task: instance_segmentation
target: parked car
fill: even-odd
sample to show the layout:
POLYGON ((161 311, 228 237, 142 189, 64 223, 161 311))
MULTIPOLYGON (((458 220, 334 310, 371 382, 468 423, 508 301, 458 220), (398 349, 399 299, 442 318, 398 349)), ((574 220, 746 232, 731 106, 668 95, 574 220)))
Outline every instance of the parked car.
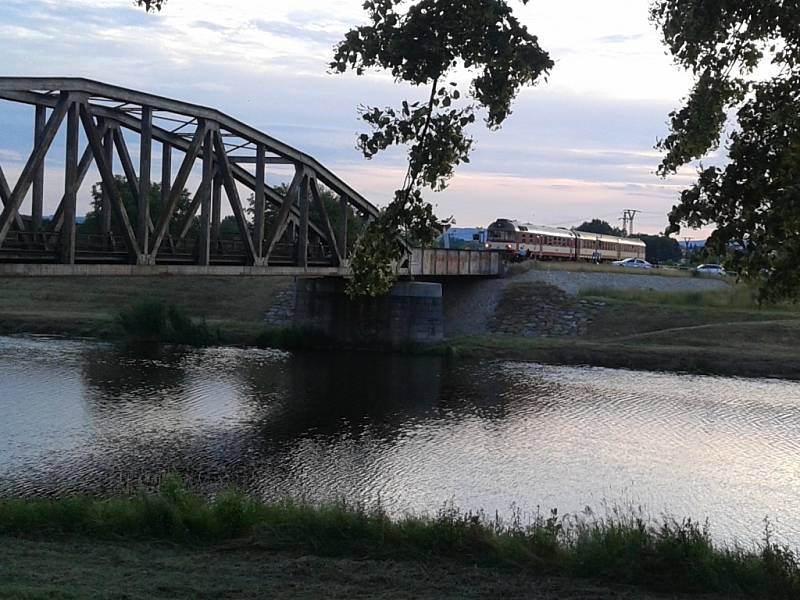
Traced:
POLYGON ((647 261, 643 259, 637 258, 625 258, 627 259, 615 261, 611 264, 618 266, 636 268, 647 268, 645 269, 653 268, 653 265, 647 261))
POLYGON ((720 275, 727 275, 726 271, 722 265, 716 264, 702 264, 695 268, 695 271, 699 273, 711 274, 720 275))

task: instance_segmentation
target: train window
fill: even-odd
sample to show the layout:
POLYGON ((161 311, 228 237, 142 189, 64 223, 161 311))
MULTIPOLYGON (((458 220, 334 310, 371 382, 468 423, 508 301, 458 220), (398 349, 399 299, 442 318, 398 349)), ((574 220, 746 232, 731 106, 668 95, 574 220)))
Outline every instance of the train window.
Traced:
POLYGON ((515 241, 515 237, 513 232, 500 230, 490 230, 488 233, 489 240, 496 241, 501 241, 505 242, 510 241, 515 241))

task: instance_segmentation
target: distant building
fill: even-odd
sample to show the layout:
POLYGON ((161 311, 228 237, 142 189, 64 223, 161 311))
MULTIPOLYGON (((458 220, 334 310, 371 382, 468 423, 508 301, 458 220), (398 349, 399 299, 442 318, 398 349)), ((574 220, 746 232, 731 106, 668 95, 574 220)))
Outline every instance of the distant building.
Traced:
POLYGON ((447 233, 451 239, 455 238, 464 241, 472 241, 475 239, 474 235, 485 236, 485 228, 474 228, 464 227, 462 228, 454 227, 449 229, 447 233))
POLYGON ((471 228, 467 227, 450 227, 439 239, 439 246, 445 248, 481 247, 486 241, 486 231, 484 228, 476 227, 471 228))

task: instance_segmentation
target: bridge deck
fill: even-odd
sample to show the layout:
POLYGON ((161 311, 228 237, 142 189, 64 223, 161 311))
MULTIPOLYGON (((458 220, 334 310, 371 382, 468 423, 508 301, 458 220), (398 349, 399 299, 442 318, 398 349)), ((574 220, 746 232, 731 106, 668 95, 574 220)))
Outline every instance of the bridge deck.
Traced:
MULTIPOLYGON (((291 265, 236 265, 152 264, 147 265, 125 264, 94 264, 90 263, 74 264, 42 263, 0 263, 0 277, 99 276, 110 276, 114 277, 163 275, 186 276, 325 276, 348 277, 349 269, 346 263, 336 266, 310 264, 303 268, 291 265)), ((484 251, 414 248, 407 265, 398 270, 398 275, 419 277, 430 276, 440 277, 445 276, 497 276, 503 273, 503 264, 499 253, 484 251)))

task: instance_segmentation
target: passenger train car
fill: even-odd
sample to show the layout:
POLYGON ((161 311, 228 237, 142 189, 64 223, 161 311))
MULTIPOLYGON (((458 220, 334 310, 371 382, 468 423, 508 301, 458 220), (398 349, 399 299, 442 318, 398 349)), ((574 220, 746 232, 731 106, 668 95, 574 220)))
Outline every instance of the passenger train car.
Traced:
POLYGON ((522 223, 507 219, 498 219, 488 227, 485 247, 490 250, 506 251, 516 259, 533 258, 541 259, 582 260, 600 262, 607 262, 630 258, 645 258, 645 243, 638 239, 604 235, 586 232, 522 223))

